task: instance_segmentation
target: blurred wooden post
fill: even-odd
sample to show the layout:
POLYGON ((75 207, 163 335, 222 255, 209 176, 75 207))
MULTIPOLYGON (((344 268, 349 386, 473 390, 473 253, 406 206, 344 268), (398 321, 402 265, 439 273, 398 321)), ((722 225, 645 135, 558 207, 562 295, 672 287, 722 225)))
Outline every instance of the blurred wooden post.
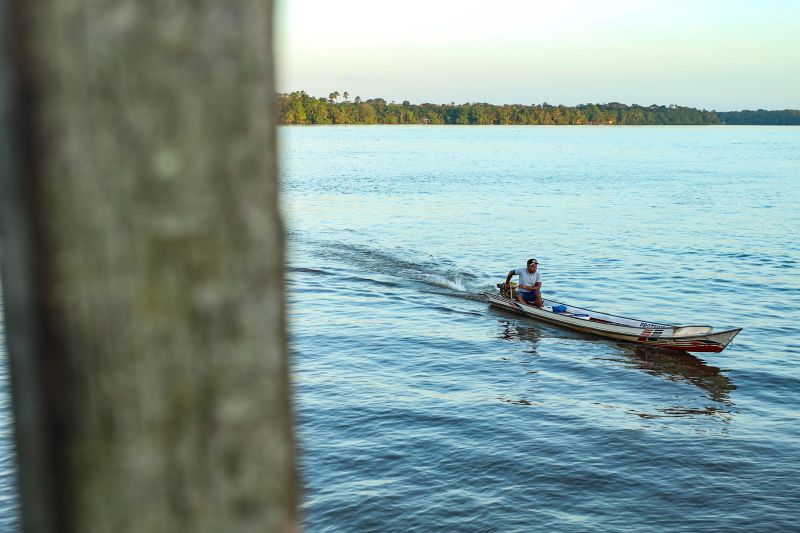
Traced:
POLYGON ((9 354, 11 358, 24 530, 40 532, 192 532, 293 531, 296 527, 296 493, 283 306, 283 246, 277 199, 271 1, 194 2, 187 0, 11 0, 0 3, 0 162, 1 253, 9 354))

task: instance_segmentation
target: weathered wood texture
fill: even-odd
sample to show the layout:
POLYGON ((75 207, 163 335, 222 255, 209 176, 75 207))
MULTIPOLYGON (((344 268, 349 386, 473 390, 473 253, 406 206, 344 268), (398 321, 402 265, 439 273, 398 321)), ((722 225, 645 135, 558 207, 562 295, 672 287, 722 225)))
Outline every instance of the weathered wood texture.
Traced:
POLYGON ((112 532, 290 531, 296 528, 296 490, 284 326, 282 229, 278 213, 271 41, 271 1, 109 0, 13 0, 0 7, 4 36, 2 70, 2 151, 3 265, 9 350, 12 362, 25 528, 29 531, 112 532))

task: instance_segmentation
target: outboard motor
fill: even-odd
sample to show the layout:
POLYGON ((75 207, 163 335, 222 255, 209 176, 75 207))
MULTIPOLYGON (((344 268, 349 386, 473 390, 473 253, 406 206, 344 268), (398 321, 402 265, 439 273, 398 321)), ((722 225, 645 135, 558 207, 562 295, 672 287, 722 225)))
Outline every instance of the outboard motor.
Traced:
POLYGON ((504 283, 497 284, 500 294, 505 297, 511 299, 516 299, 516 293, 517 283, 512 281, 509 285, 509 290, 504 290, 504 283))

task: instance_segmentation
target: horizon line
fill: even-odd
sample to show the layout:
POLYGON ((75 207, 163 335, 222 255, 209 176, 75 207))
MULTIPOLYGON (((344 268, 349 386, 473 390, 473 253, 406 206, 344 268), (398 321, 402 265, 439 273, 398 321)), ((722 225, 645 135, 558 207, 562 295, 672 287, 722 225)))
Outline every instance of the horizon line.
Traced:
MULTIPOLYGON (((495 103, 476 101, 469 101, 462 103, 451 102, 441 103, 424 101, 420 103, 415 103, 408 100, 399 101, 393 100, 387 100, 382 97, 373 97, 371 98, 362 98, 360 102, 365 103, 370 100, 383 100, 387 103, 401 105, 405 102, 415 106, 426 105, 453 106, 473 105, 510 106, 524 106, 529 107, 540 106, 563 107, 577 107, 589 105, 623 105, 629 107, 636 107, 647 108, 654 107, 683 108, 718 113, 770 111, 800 111, 800 109, 793 108, 773 109, 760 108, 756 109, 738 109, 726 111, 696 107, 672 103, 668 104, 653 104, 645 105, 636 103, 628 104, 619 101, 597 102, 584 102, 571 105, 565 104, 555 104, 546 102, 526 104, 521 102, 499 104, 495 103)), ((346 92, 350 96, 349 91, 333 91, 327 96, 315 96, 301 89, 301 90, 284 91, 276 90, 276 94, 289 96, 294 93, 303 93, 312 98, 329 100, 330 96, 335 93, 340 97, 346 92)), ((354 103, 353 99, 333 102, 337 104, 346 103, 354 103)), ((361 98, 359 94, 352 98, 361 98)))

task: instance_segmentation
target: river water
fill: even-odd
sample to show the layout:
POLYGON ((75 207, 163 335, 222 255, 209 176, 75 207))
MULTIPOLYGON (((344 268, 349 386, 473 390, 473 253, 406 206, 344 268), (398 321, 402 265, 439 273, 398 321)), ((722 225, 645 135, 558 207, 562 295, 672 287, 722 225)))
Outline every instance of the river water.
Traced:
POLYGON ((800 398, 800 208, 800 128, 724 127, 361 127, 283 127, 280 132, 289 256, 290 322, 306 529, 310 531, 674 531, 796 530, 800 514, 800 398), (531 256, 539 259, 545 297, 615 314, 655 321, 745 328, 726 352, 698 357, 636 351, 633 347, 559 329, 488 307, 480 296, 531 256))
POLYGON ((16 457, 13 434, 13 423, 9 373, 5 339, 5 329, 2 287, 0 284, 0 532, 10 532, 19 530, 19 507, 16 471, 16 457))
MULTIPOLYGON (((332 127, 282 127, 279 132, 288 251, 289 320, 305 530, 317 532, 350 531, 791 531, 800 519, 800 423, 800 239, 800 127, 496 127, 336 126, 332 127), (481 295, 530 257, 539 259, 545 297, 611 313, 660 322, 745 328, 724 353, 693 356, 637 351, 634 347, 564 330, 488 307, 481 295)), ((17 507, 5 361, 0 332, 0 531, 17 528, 17 507)))

